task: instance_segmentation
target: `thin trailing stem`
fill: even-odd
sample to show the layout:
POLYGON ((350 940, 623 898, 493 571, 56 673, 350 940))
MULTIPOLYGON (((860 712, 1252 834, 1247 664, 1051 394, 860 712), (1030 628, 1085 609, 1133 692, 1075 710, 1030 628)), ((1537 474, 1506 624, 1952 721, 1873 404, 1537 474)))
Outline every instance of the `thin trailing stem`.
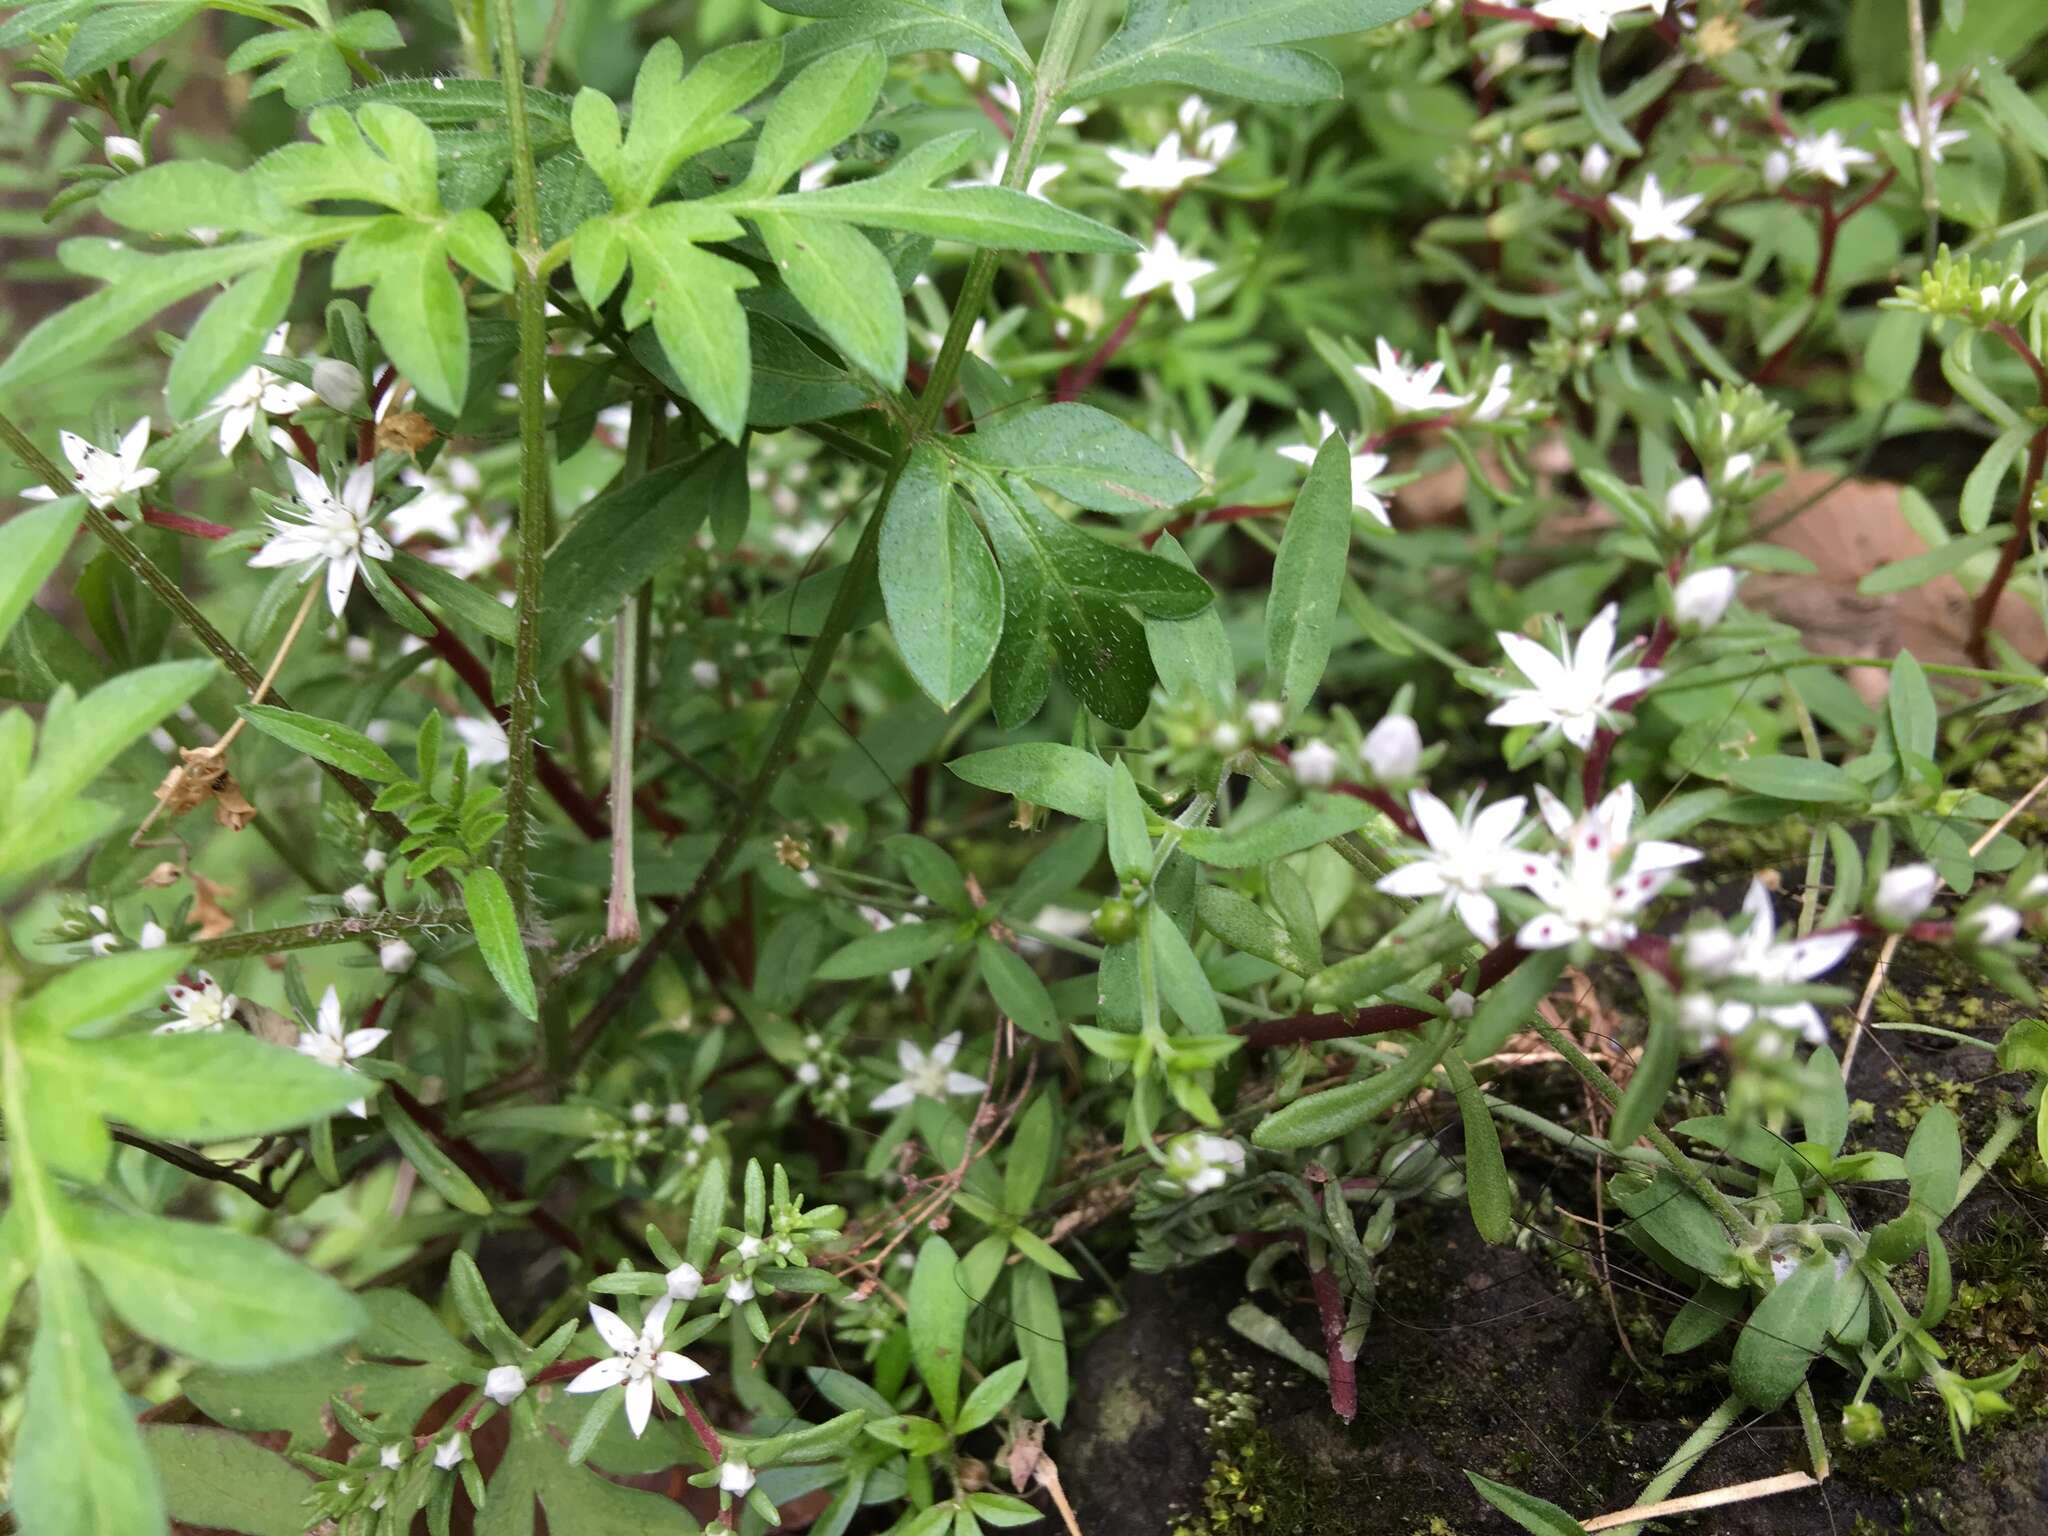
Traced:
POLYGON ((548 534, 550 492, 545 409, 546 320, 539 231, 537 182, 513 0, 490 0, 499 54, 499 73, 505 89, 515 212, 515 309, 518 329, 517 382, 521 470, 518 516, 519 558, 517 567, 514 672, 507 730, 509 749, 505 803, 506 822, 501 870, 522 923, 531 910, 527 841, 533 773, 533 729, 539 694, 537 671, 542 569, 548 534))
MULTIPOLYGON (((1706 1174, 1666 1133, 1653 1123, 1642 1133, 1679 1178, 1712 1210, 1732 1239, 1747 1245, 1755 1234, 1751 1223, 1706 1174)), ((1532 1027, 1596 1093, 1617 1108, 1623 1095, 1609 1075, 1583 1051, 1572 1037, 1537 1013, 1530 1021, 1532 1027)))

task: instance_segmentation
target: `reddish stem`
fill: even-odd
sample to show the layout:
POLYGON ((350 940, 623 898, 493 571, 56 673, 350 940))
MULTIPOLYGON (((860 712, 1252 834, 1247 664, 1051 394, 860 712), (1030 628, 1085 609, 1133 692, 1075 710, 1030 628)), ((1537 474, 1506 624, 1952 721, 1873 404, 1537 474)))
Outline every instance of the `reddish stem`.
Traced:
MULTIPOLYGON (((1583 801, 1589 809, 1597 803, 1603 791, 1608 762, 1617 738, 1613 730, 1603 727, 1599 731, 1588 753, 1582 772, 1583 801)), ((1675 629, 1667 617, 1659 617, 1649 643, 1638 665, 1646 668, 1655 667, 1662 661, 1677 637, 1675 629)), ((1645 697, 1645 689, 1618 701, 1613 708, 1622 712, 1630 711, 1645 697)))
MULTIPOLYGON (((1422 1009, 1401 1004, 1382 1004, 1345 1013, 1304 1014, 1235 1027, 1253 1047, 1292 1045, 1418 1029, 1437 1016, 1422 1009)), ((1472 970, 1467 991, 1475 997, 1499 983, 1527 958, 1527 953, 1511 940, 1495 945, 1472 970)))
POLYGON ((1148 549, 1164 534, 1171 533, 1177 537, 1193 529, 1204 525, 1278 516, 1288 511, 1288 504, 1235 504, 1182 515, 1142 535, 1140 540, 1148 549))
POLYGON ((1383 788, 1341 781, 1330 786, 1333 792, 1360 799, 1372 805, 1389 818, 1404 835, 1418 842, 1425 841, 1421 830, 1408 809, 1383 788))
POLYGON ((1968 649, 1975 666, 1989 666, 1989 635, 1998 604, 2019 562, 2032 543, 2033 506, 2048 460, 2048 427, 2042 428, 2031 440, 2013 531, 2003 546, 1995 573, 1979 595, 1973 613, 1972 631, 1968 649))
POLYGON ((1063 374, 1055 384, 1054 399, 1062 402, 1074 400, 1094 386, 1099 377, 1131 335, 1138 320, 1150 303, 1155 291, 1138 296, 1100 347, 1084 364, 1063 374))
POLYGON ((141 510, 141 521, 146 524, 190 537, 206 540, 218 540, 226 537, 234 531, 231 527, 163 508, 145 504, 141 510))
MULTIPOLYGON (((424 1104, 397 1081, 387 1081, 383 1089, 471 1179, 491 1186, 506 1203, 527 1203, 531 1198, 518 1184, 503 1174, 474 1143, 449 1131, 438 1108, 424 1104)), ((537 1203, 527 1213, 524 1219, 563 1248, 580 1256, 586 1251, 581 1238, 537 1203)))

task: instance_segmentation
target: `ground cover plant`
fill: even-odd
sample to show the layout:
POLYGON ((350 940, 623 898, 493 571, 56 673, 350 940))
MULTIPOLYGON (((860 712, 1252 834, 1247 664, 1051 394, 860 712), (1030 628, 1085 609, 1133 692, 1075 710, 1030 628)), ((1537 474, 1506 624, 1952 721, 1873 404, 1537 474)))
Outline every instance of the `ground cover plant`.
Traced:
MULTIPOLYGON (((1970 1197, 2044 1177, 2048 1025, 2033 1016, 2048 863, 2034 841, 2048 653, 2048 320, 2048 12, 1981 1, 1532 0, 671 0, 623 5, 34 0, 0 22, 9 70, 0 620, 0 1101, 7 1518, 23 1533, 448 1532, 1108 1530, 1063 1483, 1081 1361, 1142 1271, 1224 1275, 1232 1336, 1348 1425, 1372 1395, 1382 1289, 1443 1224, 1575 1275, 1587 1264, 1563 1187, 1655 1310, 1657 1369, 1712 1391, 1611 1511, 1534 1492, 1531 1440, 1505 1419, 1475 1449, 1443 1528, 1581 1533, 1774 1497, 1827 1528, 1812 1491, 1902 1415, 1937 1414, 1947 1455, 1969 1459, 2020 1408, 2035 1341, 1984 1358, 1970 1197), (1849 1078, 1892 1038, 1953 1047, 1945 1082, 1879 1112, 1849 1078), (1784 1470, 1684 1502, 1710 1450, 1758 1423, 1794 1431, 1784 1470), (1970 1009, 1919 1006, 1886 975, 1940 965, 1970 1009)), ((1193 1529, 1163 1488, 1145 1528, 1193 1529)))

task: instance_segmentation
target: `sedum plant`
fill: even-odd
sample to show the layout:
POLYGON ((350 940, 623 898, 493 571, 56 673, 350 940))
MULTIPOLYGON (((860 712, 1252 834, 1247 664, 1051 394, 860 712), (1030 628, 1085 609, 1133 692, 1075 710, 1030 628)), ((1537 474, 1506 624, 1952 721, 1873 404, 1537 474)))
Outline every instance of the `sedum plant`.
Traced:
MULTIPOLYGON (((25 503, 0 523, 0 1105, 8 1167, 0 1294, 27 1343, 8 1498, 27 1531, 532 1529, 967 1532, 1077 1517, 1057 1466, 1082 1344, 1112 1269, 1242 1264, 1230 1326, 1357 1411, 1382 1273, 1455 1204, 1488 1244, 1553 1243, 1532 1173, 1570 1167, 1675 1293, 1662 1349, 1712 1359, 1727 1396, 1641 1492, 1655 1504, 1747 1413, 1795 1414, 1814 1468, 1881 1435, 1889 1397, 1939 1401, 1959 1456, 2019 1369, 1966 1378, 1941 1340, 1956 1284, 1946 1229, 2025 1124, 1929 1107, 1895 1151, 1854 1111, 1847 1063, 1877 1028, 1921 1029, 2048 1077, 2037 1019, 1990 1040, 1887 1014, 1852 989, 1910 945, 2031 1006, 2048 873, 1995 761, 2048 690, 2011 607, 2040 611, 2048 399, 2033 222, 2048 116, 2014 61, 2048 31, 1977 1, 1910 18, 1900 72, 1840 63, 1841 36, 1741 0, 1016 0, 809 0, 644 7, 611 21, 487 0, 397 10, 39 0, 0 22, 20 96, 58 102, 91 154, 58 170, 45 212, 79 296, 6 341, 0 422, 25 503), (1743 591, 1813 566, 1773 533, 1818 501, 1795 471, 1865 466, 1923 437, 1930 469, 1900 500, 1923 551, 1857 575, 1864 598, 1955 586, 1959 654, 1832 653, 1743 591), (177 132, 176 52, 216 25, 250 120, 225 144, 177 132), (79 381, 142 354, 152 394, 73 406, 79 381), (1538 1110, 1529 1067, 1577 1082, 1584 1123, 1538 1110), (1628 1020, 1626 1048, 1569 1026, 1590 993, 1628 1020)), ((1471 1469, 1477 1496, 1529 1531, 1583 1530, 1563 1508, 1471 1469)))

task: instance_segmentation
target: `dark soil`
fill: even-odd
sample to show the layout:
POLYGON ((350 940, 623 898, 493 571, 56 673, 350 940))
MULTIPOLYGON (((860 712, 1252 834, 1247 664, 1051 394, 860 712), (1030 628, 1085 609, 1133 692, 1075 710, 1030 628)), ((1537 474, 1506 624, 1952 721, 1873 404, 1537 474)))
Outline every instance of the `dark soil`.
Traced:
MULTIPOLYGON (((1381 1265, 1379 1305, 1358 1364, 1360 1412, 1349 1428, 1336 1419, 1318 1382, 1231 1334, 1224 1317, 1243 1296, 1241 1262, 1228 1257, 1168 1276, 1132 1276, 1125 1287, 1128 1314, 1091 1345, 1080 1362, 1073 1417, 1052 1447, 1088 1536, 1296 1536, 1487 1536, 1516 1529, 1471 1492, 1468 1469, 1551 1499, 1584 1520, 1625 1506, 1725 1393, 1726 1340, 1670 1361, 1657 1342, 1684 1295, 1618 1237, 1608 1239, 1612 1303, 1591 1227, 1558 1214, 1595 1212, 1586 1166, 1560 1166, 1545 1144, 1509 1137, 1509 1163, 1529 1204, 1519 1246, 1489 1248, 1473 1232, 1461 1204, 1415 1209, 1381 1265)), ((1825 1485, 1651 1527, 1719 1536, 1788 1536, 1792 1533, 2044 1536, 2048 1521, 2048 1183, 2025 1134, 1944 1228, 1956 1265, 1959 1301, 1938 1333, 1956 1368, 1975 1375, 2027 1355, 2031 1366, 2007 1394, 2017 1412, 1971 1436, 1958 1463, 1937 1400, 1878 1396, 1889 1432, 1877 1446, 1843 1446, 1835 1426, 1856 1383, 1825 1362, 1813 1377, 1835 1467, 1825 1485)), ((1990 1054, 1902 1032, 1867 1035, 1854 1069, 1851 1096, 1872 1106, 1851 1144, 1899 1150, 1928 1102, 1951 1103, 1973 1149, 2002 1110, 2019 1107, 2026 1080, 1998 1075, 1990 1054)), ((1808 1468, 1796 1415, 1789 1409, 1741 1424, 1689 1474, 1680 1494, 1808 1468)), ((1996 1040, 2019 1005, 1918 971, 1904 953, 1892 976, 1914 1018, 1996 1040)), ((1317 1347, 1306 1295, 1256 1298, 1317 1347)), ((1282 1284, 1306 1289, 1297 1265, 1280 1271, 1282 1284)), ((1843 973, 1866 975, 1872 956, 1861 953, 1843 973)), ((1711 1074, 1692 1086, 1710 1104, 1711 1074)))

